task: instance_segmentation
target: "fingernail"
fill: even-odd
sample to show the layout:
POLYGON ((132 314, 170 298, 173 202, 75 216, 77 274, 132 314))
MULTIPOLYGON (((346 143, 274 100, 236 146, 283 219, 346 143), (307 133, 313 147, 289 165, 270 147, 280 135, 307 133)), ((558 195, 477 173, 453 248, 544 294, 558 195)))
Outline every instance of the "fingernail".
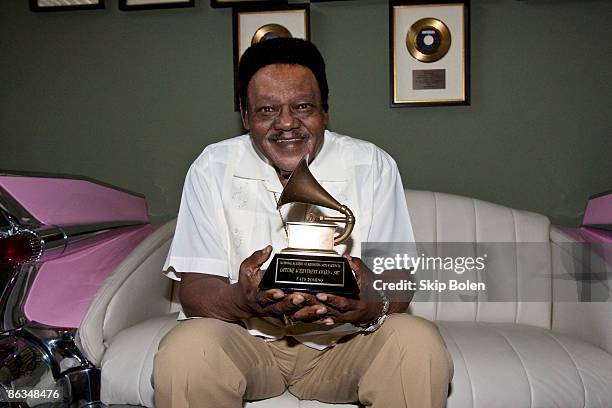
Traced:
POLYGON ((273 294, 273 298, 276 299, 280 299, 285 297, 285 294, 280 292, 276 292, 273 294))
POLYGON ((319 293, 319 294, 316 295, 317 299, 322 301, 326 301, 327 300, 327 296, 324 294, 319 293))
POLYGON ((319 315, 327 313, 327 309, 324 307, 320 307, 322 308, 317 308, 319 309, 315 312, 319 315))
POLYGON ((328 318, 323 321, 325 321, 325 325, 332 325, 334 324, 333 319, 329 318, 328 318))
POLYGON ((295 305, 298 305, 302 303, 304 300, 304 299, 301 295, 297 295, 292 299, 292 303, 295 305))

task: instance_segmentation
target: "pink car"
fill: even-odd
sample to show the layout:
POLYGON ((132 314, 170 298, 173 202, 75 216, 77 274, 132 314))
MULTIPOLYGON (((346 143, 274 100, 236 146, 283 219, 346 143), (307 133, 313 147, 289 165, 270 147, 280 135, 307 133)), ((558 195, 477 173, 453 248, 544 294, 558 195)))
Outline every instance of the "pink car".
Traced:
POLYGON ((100 383, 100 371, 84 357, 75 340, 76 332, 95 294, 103 282, 132 250, 155 229, 149 222, 145 200, 142 196, 85 178, 0 172, 0 361, 0 406, 78 406, 86 404, 99 405, 100 383))

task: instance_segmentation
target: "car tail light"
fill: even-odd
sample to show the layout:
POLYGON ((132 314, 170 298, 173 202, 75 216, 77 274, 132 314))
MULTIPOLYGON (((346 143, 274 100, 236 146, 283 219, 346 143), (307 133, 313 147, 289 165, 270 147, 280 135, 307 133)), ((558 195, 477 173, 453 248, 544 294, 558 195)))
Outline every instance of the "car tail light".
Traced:
POLYGON ((37 236, 33 232, 27 231, 23 231, 15 234, 3 237, 0 237, 0 263, 6 264, 17 265, 38 260, 41 254, 41 244, 37 236))

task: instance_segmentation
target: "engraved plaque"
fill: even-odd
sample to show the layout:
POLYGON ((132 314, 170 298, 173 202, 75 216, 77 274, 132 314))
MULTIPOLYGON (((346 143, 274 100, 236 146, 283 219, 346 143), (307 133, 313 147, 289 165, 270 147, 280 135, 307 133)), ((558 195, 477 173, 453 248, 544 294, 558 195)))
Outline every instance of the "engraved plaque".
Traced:
POLYGON ((412 70, 412 77, 413 89, 416 90, 445 89, 446 87, 446 69, 429 69, 427 70, 412 70))
POLYGON ((300 254, 278 253, 273 258, 259 285, 260 289, 265 290, 273 288, 279 288, 287 292, 294 291, 316 293, 321 292, 341 295, 349 297, 358 297, 359 289, 353 273, 346 258, 337 256, 302 255, 300 254))
POLYGON ((344 262, 293 258, 288 259, 279 259, 276 265, 276 282, 281 283, 288 283, 301 282, 315 285, 344 286, 344 262))

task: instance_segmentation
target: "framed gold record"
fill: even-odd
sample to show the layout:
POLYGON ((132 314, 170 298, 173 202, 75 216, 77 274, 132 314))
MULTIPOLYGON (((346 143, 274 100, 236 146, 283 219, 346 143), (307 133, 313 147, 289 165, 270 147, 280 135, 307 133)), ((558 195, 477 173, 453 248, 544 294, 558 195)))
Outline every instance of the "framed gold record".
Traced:
POLYGON ((470 42, 469 29, 469 1, 450 0, 440 3, 428 1, 390 0, 389 7, 390 29, 390 53, 391 107, 446 105, 468 105, 470 92, 469 57, 470 42))
POLYGON ((447 54, 451 44, 451 35, 447 26, 441 21, 435 18, 423 18, 414 23, 408 31, 406 38, 406 46, 411 55, 418 60, 424 62, 434 62, 439 60, 447 54))

